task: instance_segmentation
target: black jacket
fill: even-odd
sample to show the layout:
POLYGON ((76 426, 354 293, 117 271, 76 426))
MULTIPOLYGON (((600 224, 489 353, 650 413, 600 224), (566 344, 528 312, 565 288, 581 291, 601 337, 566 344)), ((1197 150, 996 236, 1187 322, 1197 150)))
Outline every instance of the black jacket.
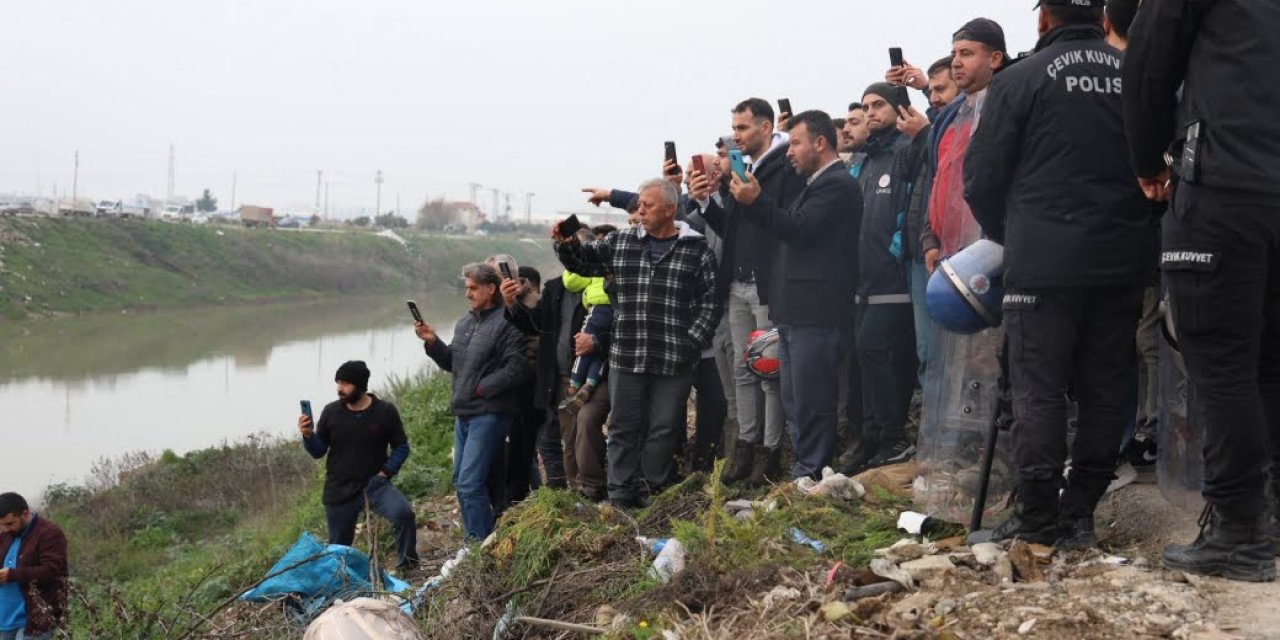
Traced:
POLYGON ((1136 286, 1146 283, 1154 263, 1157 221, 1138 186, 1127 157, 1121 112, 1121 53, 1104 42, 1101 26, 1083 25, 1057 28, 1041 38, 1033 55, 997 75, 991 84, 980 123, 970 142, 964 161, 965 197, 987 236, 1005 244, 1005 278, 1007 287, 1136 286))
POLYGON ((847 239, 856 235, 862 216, 862 199, 856 182, 845 169, 843 163, 837 162, 823 172, 803 190, 791 205, 785 209, 765 191, 751 207, 740 207, 739 211, 755 226, 782 241, 772 269, 770 316, 777 325, 809 325, 842 326, 852 321, 858 264, 856 252, 851 252, 847 239))
POLYGON ((1183 140, 1187 124, 1201 122, 1198 176, 1180 176, 1209 186, 1257 193, 1280 194, 1280 119, 1275 116, 1275 107, 1280 104, 1280 85, 1275 82, 1276 63, 1280 58, 1280 4, 1267 0, 1166 0, 1144 4, 1131 30, 1131 45, 1124 64, 1125 116, 1133 162, 1139 175, 1152 178, 1166 168, 1162 155, 1172 140, 1183 140), (1179 115, 1178 92, 1185 82, 1179 115))
POLYGON ((857 295, 867 304, 909 303, 906 269, 906 211, 915 174, 904 159, 911 149, 908 137, 896 131, 872 136, 863 150, 867 155, 862 163, 852 166, 849 173, 857 179, 864 207, 858 237, 859 281, 857 295))
MULTIPOLYGON (((724 242, 717 275, 718 292, 727 297, 728 285, 736 279, 740 248, 747 247, 752 250, 757 289, 761 304, 770 304, 769 283, 773 281, 771 271, 778 248, 777 238, 742 220, 742 216, 735 214, 740 207, 725 190, 724 207, 707 207, 715 211, 700 211, 701 218, 724 242)), ((760 184, 762 192, 770 196, 785 211, 805 187, 805 180, 795 172, 787 157, 790 143, 784 143, 767 155, 754 169, 753 175, 760 184)), ((699 205, 691 202, 689 206, 694 209, 699 205)))
POLYGON ((445 344, 441 338, 429 345, 424 343, 425 352, 445 371, 453 374, 450 408, 454 416, 470 416, 493 413, 517 413, 528 407, 522 393, 531 376, 525 351, 527 339, 513 324, 507 321, 503 309, 496 308, 480 312, 469 312, 460 319, 455 328, 452 344, 445 344))
MULTIPOLYGON (((559 332, 563 322, 562 311, 563 301, 567 293, 564 287, 562 277, 558 276, 544 283, 542 294, 536 306, 531 309, 519 304, 506 310, 507 319, 527 336, 538 335, 539 341, 535 372, 533 407, 549 407, 556 396, 556 388, 560 379, 557 348, 559 344, 559 332)), ((581 331, 587 310, 580 304, 576 304, 568 327, 573 335, 581 331)), ((600 354, 608 354, 608 332, 598 336, 600 354)))

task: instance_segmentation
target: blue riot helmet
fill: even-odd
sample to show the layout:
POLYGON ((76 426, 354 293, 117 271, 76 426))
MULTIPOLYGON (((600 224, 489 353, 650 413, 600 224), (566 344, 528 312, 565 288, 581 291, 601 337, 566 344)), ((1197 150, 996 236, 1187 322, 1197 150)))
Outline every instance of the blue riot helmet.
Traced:
POLYGON ((927 283, 926 294, 926 306, 931 317, 944 328, 954 333, 971 334, 1000 325, 1002 316, 1003 286, 1003 246, 985 238, 979 240, 952 256, 941 260, 927 283))

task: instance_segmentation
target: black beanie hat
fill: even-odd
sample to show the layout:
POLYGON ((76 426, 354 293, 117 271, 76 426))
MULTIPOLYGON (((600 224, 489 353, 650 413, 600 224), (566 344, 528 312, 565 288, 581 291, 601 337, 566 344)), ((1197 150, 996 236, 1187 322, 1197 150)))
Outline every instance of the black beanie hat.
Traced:
POLYGON ((364 361, 353 360, 343 363, 338 369, 335 375, 335 382, 346 382, 352 384, 361 389, 367 389, 368 382, 371 374, 364 361))
POLYGON ((895 108, 895 112, 899 107, 910 106, 900 101, 905 92, 898 86, 885 82, 878 82, 872 84, 863 92, 863 96, 870 95, 877 95, 883 98, 895 108))

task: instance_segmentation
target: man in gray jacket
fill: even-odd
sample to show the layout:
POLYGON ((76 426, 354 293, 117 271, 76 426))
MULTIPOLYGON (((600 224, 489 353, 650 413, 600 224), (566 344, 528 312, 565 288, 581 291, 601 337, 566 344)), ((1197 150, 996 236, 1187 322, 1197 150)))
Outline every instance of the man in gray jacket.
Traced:
POLYGON ((450 408, 455 417, 453 482, 455 486, 462 516, 465 537, 469 540, 483 540, 493 531, 494 509, 486 485, 490 470, 503 451, 503 445, 514 417, 523 408, 519 388, 529 380, 530 372, 525 354, 527 339, 504 315, 500 291, 501 280, 494 267, 478 263, 465 266, 463 272, 469 309, 455 327, 453 344, 447 344, 437 336, 433 328, 422 322, 415 323, 415 334, 423 340, 426 354, 444 370, 453 374, 450 408))

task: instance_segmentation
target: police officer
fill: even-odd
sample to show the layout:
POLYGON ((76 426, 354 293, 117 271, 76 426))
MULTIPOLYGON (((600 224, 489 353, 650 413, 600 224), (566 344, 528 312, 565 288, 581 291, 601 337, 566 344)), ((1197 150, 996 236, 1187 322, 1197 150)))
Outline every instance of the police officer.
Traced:
POLYGON ((1133 163, 1145 193, 1157 200, 1169 196, 1170 172, 1162 153, 1176 137, 1180 139, 1169 156, 1177 183, 1170 216, 1164 221, 1161 262, 1185 364, 1204 411, 1204 496, 1207 502, 1200 536, 1190 545, 1172 545, 1163 550, 1164 565, 1172 569, 1254 582, 1275 579, 1273 532, 1268 529, 1278 490, 1280 439, 1280 124, 1272 110, 1280 101, 1280 85, 1256 80, 1271 77, 1280 54, 1280 4, 1267 0, 1147 0, 1134 23, 1124 71, 1126 120, 1133 163), (1181 112, 1176 114, 1178 88, 1182 87, 1181 112))
POLYGON ((1006 245, 1004 310, 1015 419, 1013 442, 1018 484, 1015 515, 993 532, 994 539, 1019 538, 1066 548, 1094 547, 1093 511, 1114 475, 1136 363, 1134 339, 1146 276, 1155 263, 1155 223, 1127 159, 1121 111, 1121 53, 1104 42, 1102 23, 1104 0, 1044 0, 1038 4, 1040 39, 1034 52, 995 77, 965 159, 965 196, 987 236, 1006 245), (1073 391, 1080 405, 1078 434, 1071 449, 1071 474, 1059 499, 1068 447, 1066 440, 1066 393, 1073 391))

